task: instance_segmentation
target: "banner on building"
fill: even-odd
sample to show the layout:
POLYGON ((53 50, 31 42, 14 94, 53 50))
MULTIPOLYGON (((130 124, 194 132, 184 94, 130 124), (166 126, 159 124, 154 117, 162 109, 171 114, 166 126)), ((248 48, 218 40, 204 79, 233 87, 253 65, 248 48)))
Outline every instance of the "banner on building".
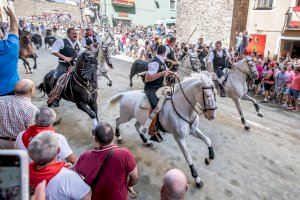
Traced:
POLYGON ((249 44, 246 50, 246 54, 248 55, 252 53, 252 52, 256 52, 259 55, 264 55, 266 42, 266 35, 260 34, 250 34, 251 38, 249 42, 249 44))
POLYGON ((112 0, 112 4, 116 6, 129 7, 134 7, 135 5, 135 0, 112 0))
POLYGON ((300 29, 300 7, 293 7, 292 10, 291 20, 289 26, 294 28, 298 28, 299 27, 300 29))

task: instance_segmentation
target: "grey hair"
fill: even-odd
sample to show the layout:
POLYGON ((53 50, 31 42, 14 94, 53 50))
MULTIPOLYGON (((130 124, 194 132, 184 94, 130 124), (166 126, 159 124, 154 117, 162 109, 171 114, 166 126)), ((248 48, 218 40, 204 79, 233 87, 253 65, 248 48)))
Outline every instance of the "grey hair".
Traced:
POLYGON ((52 126, 54 123, 56 119, 56 115, 55 111, 51 108, 46 107, 42 107, 36 114, 35 117, 35 121, 36 125, 41 127, 52 126))
POLYGON ((20 95, 27 95, 30 91, 32 87, 32 83, 27 81, 24 81, 24 86, 19 88, 17 87, 15 87, 15 94, 20 95))
POLYGON ((28 153, 30 157, 37 165, 42 166, 46 165, 47 164, 53 160, 57 155, 59 150, 59 146, 58 139, 54 134, 46 131, 39 134, 32 139, 29 144, 28 149, 28 153))

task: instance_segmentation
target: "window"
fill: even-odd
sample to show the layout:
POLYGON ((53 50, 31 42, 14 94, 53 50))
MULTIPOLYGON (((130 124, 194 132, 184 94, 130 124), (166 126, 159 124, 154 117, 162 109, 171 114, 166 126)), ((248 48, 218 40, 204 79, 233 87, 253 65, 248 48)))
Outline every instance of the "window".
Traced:
POLYGON ((273 8, 273 0, 256 0, 255 2, 254 9, 268 10, 273 8))
POLYGON ((176 10, 176 0, 169 0, 170 8, 172 10, 176 10))
POLYGON ((300 7, 300 0, 298 0, 296 4, 297 7, 300 7))

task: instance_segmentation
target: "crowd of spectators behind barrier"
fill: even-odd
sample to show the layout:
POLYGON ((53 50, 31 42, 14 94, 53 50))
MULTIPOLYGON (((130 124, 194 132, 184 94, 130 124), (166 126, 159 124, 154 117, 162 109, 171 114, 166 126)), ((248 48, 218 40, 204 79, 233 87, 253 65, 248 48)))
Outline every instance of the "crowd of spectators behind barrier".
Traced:
MULTIPOLYGON (((58 134, 52 126, 54 122, 55 114, 51 108, 38 108, 30 101, 36 91, 33 81, 25 79, 20 80, 17 72, 19 43, 18 38, 18 26, 17 21, 10 8, 6 12, 10 19, 9 35, 4 39, 0 39, 0 107, 1 111, 0 118, 0 149, 7 149, 16 148, 28 151, 30 158, 33 162, 29 165, 30 173, 30 184, 33 189, 37 188, 34 199, 44 199, 46 194, 47 199, 91 199, 126 200, 129 194, 135 196, 134 185, 138 183, 139 175, 134 155, 127 148, 121 148, 113 144, 114 131, 110 125, 104 122, 99 124, 93 132, 97 146, 92 150, 86 151, 77 159, 63 134, 58 134)), ((300 86, 300 58, 291 58, 289 54, 284 58, 277 60, 266 58, 253 52, 251 56, 259 72, 259 78, 254 82, 248 81, 249 90, 255 96, 263 96, 263 102, 272 102, 282 104, 286 109, 299 111, 298 101, 300 86)), ((168 38, 176 34, 175 26, 158 25, 145 27, 141 26, 129 27, 120 24, 108 30, 112 33, 116 53, 123 53, 136 59, 150 60, 154 55, 157 45, 168 42, 168 38)), ((46 13, 41 16, 33 16, 23 21, 24 28, 43 33, 44 29, 51 29, 63 30, 70 25, 71 18, 70 14, 46 13)), ((161 199, 184 199, 184 195, 187 190, 187 181, 185 176, 180 170, 174 169, 166 173, 161 190, 161 199)), ((174 50, 180 58, 180 52, 196 52, 199 59, 203 61, 212 47, 212 43, 207 43, 200 37, 197 44, 177 44, 174 50)), ((237 37, 237 47, 229 48, 230 58, 234 61, 241 59, 248 44, 251 39, 246 31, 237 37)))

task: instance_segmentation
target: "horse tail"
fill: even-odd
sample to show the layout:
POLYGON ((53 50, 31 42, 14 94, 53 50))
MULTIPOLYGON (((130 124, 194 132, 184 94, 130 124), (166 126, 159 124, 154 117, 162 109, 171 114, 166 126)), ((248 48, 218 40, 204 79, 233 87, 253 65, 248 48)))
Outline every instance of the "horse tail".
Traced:
POLYGON ((111 98, 107 107, 108 110, 110 110, 114 107, 115 107, 116 104, 120 101, 124 94, 125 93, 121 93, 119 94, 118 94, 114 96, 111 98))

